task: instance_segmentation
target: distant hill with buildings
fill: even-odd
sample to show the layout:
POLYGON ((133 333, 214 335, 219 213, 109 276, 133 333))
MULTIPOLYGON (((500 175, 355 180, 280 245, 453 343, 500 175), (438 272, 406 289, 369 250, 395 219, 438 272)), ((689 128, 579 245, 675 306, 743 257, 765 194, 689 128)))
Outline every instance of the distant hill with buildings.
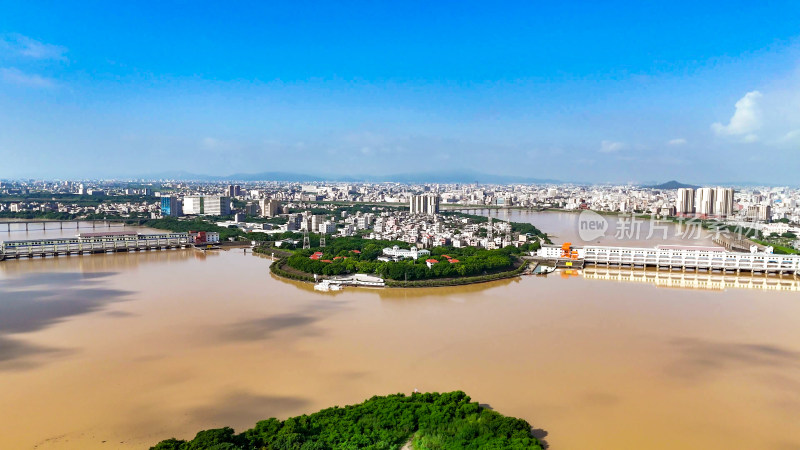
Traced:
POLYGON ((648 186, 643 186, 646 188, 667 190, 683 188, 689 188, 698 189, 700 186, 693 185, 681 183, 674 180, 672 180, 661 184, 648 186))
POLYGON ((516 183, 559 184, 563 181, 548 179, 542 179, 529 177, 488 174, 469 171, 447 171, 410 173, 387 175, 318 175, 283 172, 239 173, 224 176, 197 174, 181 171, 174 171, 142 176, 136 178, 148 179, 194 181, 214 182, 227 181, 280 181, 293 182, 316 181, 349 182, 391 182, 414 183, 478 183, 501 184, 516 183))
POLYGON ((323 178, 317 176, 302 174, 283 172, 241 173, 223 176, 204 174, 199 174, 182 171, 172 171, 138 176, 135 178, 147 179, 170 180, 210 182, 233 181, 303 181, 322 180, 323 178))
POLYGON ((561 184, 563 181, 551 179, 544 179, 521 176, 488 174, 470 171, 435 171, 437 172, 395 174, 391 175, 367 177, 364 181, 390 181, 408 183, 481 183, 498 184, 521 183, 548 184, 561 184))

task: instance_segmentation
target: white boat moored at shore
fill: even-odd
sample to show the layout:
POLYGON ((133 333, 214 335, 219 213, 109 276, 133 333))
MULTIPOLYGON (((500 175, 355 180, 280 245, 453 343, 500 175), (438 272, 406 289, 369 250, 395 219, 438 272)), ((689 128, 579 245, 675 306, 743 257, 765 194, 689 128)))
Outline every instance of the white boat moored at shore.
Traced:
POLYGON ((382 278, 364 274, 354 274, 349 276, 329 278, 315 284, 314 289, 320 291, 336 291, 340 290, 345 286, 378 287, 385 287, 385 283, 382 278))
POLYGON ((549 266, 540 264, 534 269, 533 274, 538 275, 545 275, 554 272, 556 268, 553 266, 549 266))
POLYGON ((324 291, 322 292, 333 291, 339 291, 343 289, 342 285, 338 283, 334 283, 329 280, 324 280, 314 285, 314 289, 318 291, 324 291))

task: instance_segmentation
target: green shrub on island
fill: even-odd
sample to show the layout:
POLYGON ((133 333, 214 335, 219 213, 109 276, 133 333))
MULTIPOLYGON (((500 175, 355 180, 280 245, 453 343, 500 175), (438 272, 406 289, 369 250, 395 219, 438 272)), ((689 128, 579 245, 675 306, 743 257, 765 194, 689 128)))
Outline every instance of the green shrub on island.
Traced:
POLYGON ((407 281, 386 280, 386 286, 391 287, 405 287, 409 288, 424 287, 432 287, 455 286, 480 283, 495 281, 503 279, 515 277, 523 273, 527 266, 523 261, 517 268, 509 271, 494 273, 486 275, 482 275, 467 277, 450 278, 440 279, 431 279, 407 281))
POLYGON ((800 254, 800 250, 798 250, 792 247, 781 245, 773 240, 765 240, 751 239, 756 243, 765 246, 769 246, 773 247, 773 253, 781 255, 789 255, 800 254))
POLYGON ((333 240, 330 247, 302 250, 287 259, 287 264, 298 271, 329 276, 353 273, 363 273, 376 274, 386 279, 401 280, 422 280, 434 278, 448 278, 484 275, 513 268, 515 259, 510 255, 519 253, 519 249, 510 246, 502 249, 488 250, 472 247, 455 248, 451 247, 435 247, 430 250, 432 255, 414 260, 410 259, 395 261, 381 261, 377 259, 382 253, 383 248, 395 245, 407 247, 409 245, 387 241, 375 241, 358 238, 341 238, 333 240), (429 267, 427 261, 438 261, 429 267))
POLYGON ((229 450, 284 449, 288 450, 323 449, 399 449, 408 442, 416 449, 542 449, 540 442, 531 435, 531 425, 524 420, 505 416, 480 406, 462 391, 446 393, 421 393, 408 396, 400 394, 372 398, 360 404, 329 408, 310 415, 294 417, 281 421, 273 418, 258 422, 255 427, 238 434, 228 427, 201 431, 190 441, 169 439, 159 443, 150 450, 187 450, 206 449, 229 450))

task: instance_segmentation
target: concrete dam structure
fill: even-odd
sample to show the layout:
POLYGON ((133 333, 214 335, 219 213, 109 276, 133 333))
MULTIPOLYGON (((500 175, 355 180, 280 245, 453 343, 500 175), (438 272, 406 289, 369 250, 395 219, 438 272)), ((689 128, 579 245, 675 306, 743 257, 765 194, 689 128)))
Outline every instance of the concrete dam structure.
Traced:
POLYGON ((728 251, 721 247, 688 246, 676 245, 663 245, 652 248, 597 246, 572 247, 570 243, 566 243, 561 246, 544 246, 534 254, 538 257, 558 262, 573 261, 581 265, 586 264, 627 267, 652 267, 664 269, 717 271, 738 273, 742 272, 788 274, 797 275, 800 271, 800 255, 785 255, 756 251, 748 253, 728 251))

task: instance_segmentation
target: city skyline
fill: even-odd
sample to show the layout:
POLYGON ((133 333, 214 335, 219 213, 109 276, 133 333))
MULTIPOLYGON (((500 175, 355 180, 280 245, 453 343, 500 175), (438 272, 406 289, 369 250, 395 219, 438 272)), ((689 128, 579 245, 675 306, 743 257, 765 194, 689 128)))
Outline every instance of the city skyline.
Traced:
POLYGON ((794 185, 800 156, 800 79, 796 24, 800 7, 794 2, 654 6, 620 3, 605 9, 592 5, 543 5, 508 3, 496 8, 475 3, 427 5, 423 16, 418 5, 252 5, 240 10, 216 10, 202 3, 190 8, 166 5, 145 10, 117 4, 113 15, 92 6, 15 4, 0 21, 0 178, 139 178, 170 171, 223 176, 239 173, 279 172, 308 174, 321 179, 413 173, 477 173, 581 183, 652 183, 674 179, 695 184, 753 183, 794 185))
MULTIPOLYGON (((683 187, 699 188, 701 186, 676 180, 650 180, 638 182, 615 182, 605 181, 591 182, 576 180, 563 180, 485 173, 468 171, 452 172, 404 173, 381 175, 354 174, 350 175, 319 175, 283 172, 237 173, 223 176, 176 171, 147 175, 76 177, 18 177, 0 178, 0 183, 59 182, 130 183, 142 183, 149 184, 167 182, 198 184, 239 183, 307 183, 361 184, 432 185, 461 185, 514 186, 524 185, 537 186, 604 186, 608 187, 623 186, 648 189, 679 190, 683 187)), ((800 182, 781 183, 777 182, 742 181, 713 181, 699 183, 706 187, 745 188, 791 188, 800 186, 800 182)))
POLYGON ((269 2, 152 1, 2 2, 0 18, 0 400, 0 449, 144 449, 379 448, 409 450, 473 448, 673 450, 678 435, 681 449, 799 449, 800 365, 800 4, 797 0, 674 2, 609 1, 269 2))

